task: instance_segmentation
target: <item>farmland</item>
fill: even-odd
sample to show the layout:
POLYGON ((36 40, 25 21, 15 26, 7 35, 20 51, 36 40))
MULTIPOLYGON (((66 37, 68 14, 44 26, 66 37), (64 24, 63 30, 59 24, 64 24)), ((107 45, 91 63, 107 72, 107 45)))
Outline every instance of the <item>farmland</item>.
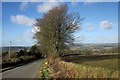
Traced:
MULTIPOLYGON (((84 47, 84 50, 82 45, 82 47, 80 46, 78 47, 77 45, 77 49, 75 46, 74 48, 72 47, 70 51, 68 51, 67 55, 64 54, 60 59, 56 59, 56 60, 49 62, 51 61, 44 60, 42 64, 41 63, 42 68, 39 69, 42 71, 42 69, 45 76, 49 78, 53 77, 62 78, 62 77, 67 78, 118 78, 118 73, 120 73, 120 68, 118 67, 118 63, 120 59, 119 57, 120 55, 118 52, 117 54, 118 49, 117 46, 109 46, 111 45, 107 46, 107 48, 102 46, 103 47, 94 46, 88 46, 84 47), (96 50, 94 53, 92 50, 93 49, 95 49, 95 48, 100 52, 96 54, 96 50), (49 64, 45 65, 46 62, 51 63, 51 62, 55 64, 49 64), (89 52, 89 54, 85 54, 87 53, 89 52), (104 48, 104 53, 103 51, 104 48), (92 47, 92 49, 90 48, 92 47), (110 52, 111 50, 111 54, 110 52), (45 66, 45 70, 44 68, 45 66), (108 48, 109 47, 111 48, 108 48), (56 76, 53 76, 54 75, 56 76)), ((40 72, 38 73, 38 77, 43 77, 42 72, 40 72)))

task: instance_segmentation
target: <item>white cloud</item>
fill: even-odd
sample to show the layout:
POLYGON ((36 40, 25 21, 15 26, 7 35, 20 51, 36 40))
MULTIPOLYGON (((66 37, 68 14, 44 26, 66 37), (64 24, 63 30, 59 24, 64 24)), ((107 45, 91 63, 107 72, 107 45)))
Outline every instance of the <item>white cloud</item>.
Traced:
POLYGON ((102 0, 84 0, 84 2, 100 2, 102 0))
POLYGON ((119 0, 81 0, 84 2, 110 2, 111 1, 112 2, 117 1, 119 0))
POLYGON ((97 2, 100 2, 102 0, 85 0, 84 3, 84 5, 89 5, 93 4, 97 2))
POLYGON ((56 2, 58 0, 45 0, 48 2, 56 2))
MULTIPOLYGON (((72 1, 80 2, 89 1, 93 1, 106 2, 119 2, 119 0, 56 0, 54 1, 65 2, 72 2, 70 1, 74 2, 72 1)), ((34 2, 46 2, 51 0, 2 0, 2 2, 27 2, 25 1, 34 2)))
POLYGON ((28 26, 32 26, 35 22, 35 20, 24 15, 19 15, 13 16, 13 15, 9 18, 13 21, 12 22, 19 24, 27 25, 28 26))
POLYGON ((53 2, 49 1, 51 2, 44 2, 41 4, 37 6, 37 10, 40 14, 41 11, 43 13, 48 11, 55 7, 59 6, 59 3, 57 2, 53 2))
POLYGON ((27 41, 25 42, 32 41, 33 41, 34 34, 38 31, 40 31, 36 26, 34 27, 30 29, 29 29, 20 36, 18 37, 16 41, 20 42, 23 41, 27 41))
POLYGON ((84 5, 89 5, 100 2, 117 2, 114 0, 82 0, 83 3, 84 1, 84 5))
POLYGON ((89 23, 86 23, 88 24, 84 24, 88 27, 87 32, 92 32, 95 28, 93 24, 89 23))
POLYGON ((22 11, 28 8, 28 4, 30 3, 26 2, 22 2, 20 5, 20 10, 22 11))
POLYGON ((101 29, 111 29, 112 27, 112 23, 108 21, 101 21, 100 24, 101 29))
POLYGON ((39 27, 37 27, 36 26, 32 28, 31 32, 35 34, 37 32, 41 30, 37 28, 39 27))

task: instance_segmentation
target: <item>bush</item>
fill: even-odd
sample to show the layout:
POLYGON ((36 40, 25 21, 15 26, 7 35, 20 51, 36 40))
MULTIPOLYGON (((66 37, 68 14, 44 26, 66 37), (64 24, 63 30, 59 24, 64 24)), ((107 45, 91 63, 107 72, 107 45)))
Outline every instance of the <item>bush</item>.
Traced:
POLYGON ((27 49, 22 49, 24 50, 19 50, 21 51, 17 52, 17 57, 24 56, 28 56, 29 51, 28 53, 27 49))
POLYGON ((5 52, 4 53, 3 51, 2 56, 6 56, 8 53, 8 51, 5 52))
POLYGON ((42 56, 42 54, 36 45, 34 45, 30 48, 29 55, 32 55, 38 58, 41 58, 42 56))
POLYGON ((38 75, 37 75, 39 80, 43 80, 43 79, 47 80, 48 79, 49 80, 53 78, 53 71, 51 67, 50 69, 49 63, 48 65, 47 60, 43 60, 40 65, 39 72, 38 70, 38 75))
POLYGON ((11 67, 19 65, 23 65, 24 64, 32 61, 36 59, 35 57, 31 56, 22 56, 18 58, 14 58, 8 59, 3 60, 2 64, 2 68, 11 67))
POLYGON ((76 78, 77 74, 78 76, 76 68, 73 64, 72 66, 71 63, 69 65, 68 62, 65 62, 63 61, 59 58, 54 59, 50 58, 48 59, 47 60, 47 61, 51 69, 53 70, 54 74, 51 76, 54 78, 62 78, 60 79, 65 78, 76 78))

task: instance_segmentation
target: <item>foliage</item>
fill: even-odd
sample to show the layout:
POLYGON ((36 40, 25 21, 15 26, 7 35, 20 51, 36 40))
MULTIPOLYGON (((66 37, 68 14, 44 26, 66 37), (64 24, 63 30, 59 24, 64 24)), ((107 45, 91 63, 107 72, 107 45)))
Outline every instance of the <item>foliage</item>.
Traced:
POLYGON ((17 57, 26 56, 34 56, 38 58, 41 58, 42 56, 42 54, 36 45, 34 45, 29 49, 24 49, 17 52, 16 51, 17 57))
POLYGON ((50 67, 46 60, 43 60, 40 65, 40 67, 38 73, 38 79, 40 80, 44 80, 42 79, 48 80, 52 79, 53 75, 53 71, 51 67, 50 69, 50 67))
POLYGON ((4 59, 2 62, 2 68, 11 67, 18 66, 16 65, 21 65, 27 63, 28 63, 36 59, 35 57, 31 56, 22 56, 18 58, 16 58, 4 59))
POLYGON ((68 44, 72 44, 73 40, 74 40, 73 37, 73 33, 80 27, 80 23, 82 19, 81 20, 78 14, 69 13, 68 10, 68 6, 64 4, 61 4, 61 5, 52 9, 45 14, 44 14, 42 18, 38 19, 37 20, 36 24, 34 25, 40 30, 36 33, 35 38, 37 39, 38 43, 41 47, 42 52, 45 54, 54 54, 54 56, 59 56, 62 52, 63 50, 68 49, 68 44))
POLYGON ((27 56, 28 54, 28 53, 27 49, 22 49, 24 50, 19 50, 21 51, 17 52, 17 57, 23 56, 27 56))
MULTIPOLYGON (((111 65, 111 63, 108 63, 108 65, 106 66, 110 67, 108 66, 113 66, 115 69, 108 68, 107 69, 105 65, 106 63, 103 59, 103 63, 102 64, 103 66, 100 65, 98 66, 92 66, 88 64, 89 65, 79 64, 78 64, 70 62, 66 62, 59 59, 55 59, 53 62, 53 60, 49 60, 48 62, 51 67, 52 68, 54 73, 53 78, 75 78, 73 79, 78 78, 118 78, 118 73, 120 73, 120 71, 117 71, 119 70, 115 68, 117 67, 113 65, 115 64, 111 65)), ((97 65, 98 65, 95 61, 93 62, 92 63, 92 64, 97 65)), ((115 59, 113 63, 117 63, 117 62, 115 59)), ((101 62, 99 63, 101 64, 101 62)))
POLYGON ((36 45, 34 45, 29 49, 22 49, 19 51, 18 52, 14 51, 11 50, 10 57, 10 59, 8 59, 9 55, 8 52, 3 52, 2 57, 3 55, 2 60, 3 58, 2 63, 2 68, 11 67, 13 67, 19 65, 25 64, 30 62, 34 60, 42 58, 42 55, 38 49, 36 45))
POLYGON ((37 45, 34 45, 30 48, 29 55, 34 55, 38 58, 41 58, 42 54, 38 48, 37 45))
POLYGON ((8 51, 4 52, 2 52, 2 56, 6 56, 8 53, 8 51))

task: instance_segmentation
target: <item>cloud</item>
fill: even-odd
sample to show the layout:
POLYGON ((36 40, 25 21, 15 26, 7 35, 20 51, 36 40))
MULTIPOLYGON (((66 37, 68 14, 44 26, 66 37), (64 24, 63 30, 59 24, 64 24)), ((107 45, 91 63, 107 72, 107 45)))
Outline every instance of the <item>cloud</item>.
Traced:
POLYGON ((43 2, 43 3, 37 6, 37 10, 40 14, 40 11, 42 13, 47 12, 53 8, 59 6, 59 3, 57 2, 43 2))
MULTIPOLYGON (((73 1, 72 2, 74 1, 79 2, 89 1, 93 1, 97 2, 95 1, 104 2, 119 2, 119 0, 52 0, 53 1, 65 2, 69 2, 73 1)), ((27 2, 25 1, 34 2, 45 2, 52 1, 50 0, 2 0, 2 2, 11 2, 9 1, 14 2, 27 2)))
POLYGON ((90 23, 86 23, 88 24, 84 24, 88 27, 87 32, 90 32, 94 31, 95 28, 93 24, 90 23))
POLYGON ((37 28, 39 27, 36 27, 36 26, 32 28, 31 32, 35 34, 37 34, 35 33, 41 30, 37 28))
POLYGON ((32 37, 34 37, 34 32, 32 31, 33 29, 34 28, 26 30, 23 34, 22 34, 15 39, 13 43, 16 45, 18 45, 25 44, 23 45, 27 44, 31 44, 32 42, 32 44, 36 42, 33 42, 36 40, 32 37))
MULTIPOLYGON (((64 0, 21 0, 20 1, 21 3, 21 1, 24 2, 59 2, 57 1, 61 2, 64 2, 64 0)), ((19 0, 17 0, 18 2, 19 0)))
POLYGON ((112 23, 111 23, 108 21, 101 21, 100 24, 101 29, 111 29, 112 27, 112 23))
POLYGON ((81 0, 84 2, 109 2, 112 1, 110 2, 118 1, 116 0, 81 0))
POLYGON ((21 42, 26 43, 24 42, 29 43, 36 41, 35 40, 34 38, 33 38, 36 32, 39 31, 40 31, 36 26, 34 27, 30 29, 29 29, 22 34, 20 35, 22 36, 18 36, 15 40, 14 42, 17 43, 23 43, 21 42))
POLYGON ((85 0, 84 3, 84 5, 90 5, 96 3, 96 2, 100 2, 100 0, 85 0))
POLYGON ((14 42, 17 43, 24 41, 26 42, 33 41, 34 34, 38 31, 40 31, 36 26, 34 27, 30 29, 29 29, 22 34, 16 38, 14 42))
POLYGON ((20 5, 20 10, 23 11, 27 9, 29 4, 28 2, 22 2, 20 5))
POLYGON ((116 2, 118 0, 114 1, 116 0, 83 0, 80 2, 84 2, 84 5, 90 5, 100 2, 111 2, 109 1, 113 2, 116 2))
POLYGON ((19 15, 13 16, 13 14, 10 18, 12 22, 19 24, 27 25, 28 26, 32 26, 35 22, 35 20, 24 15, 19 15))

